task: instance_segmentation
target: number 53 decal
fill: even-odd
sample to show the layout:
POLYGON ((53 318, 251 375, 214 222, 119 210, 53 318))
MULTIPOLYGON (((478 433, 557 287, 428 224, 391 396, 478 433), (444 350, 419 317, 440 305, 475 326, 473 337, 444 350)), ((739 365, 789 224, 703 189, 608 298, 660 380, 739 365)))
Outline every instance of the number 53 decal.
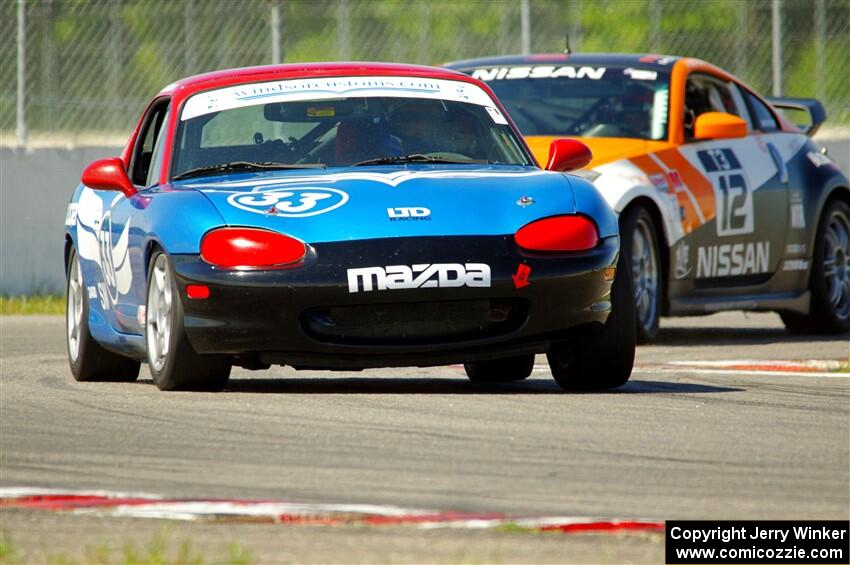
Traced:
POLYGON ((289 188, 285 187, 270 187, 260 191, 248 193, 235 193, 228 198, 228 202, 232 205, 243 210, 263 214, 273 212, 273 215, 283 217, 304 217, 313 216, 331 211, 345 204, 348 200, 348 194, 340 190, 322 187, 309 187, 289 188))
POLYGON ((727 148, 697 151, 697 155, 708 175, 714 189, 717 205, 717 212, 716 223, 718 237, 753 233, 754 229, 753 199, 743 169, 733 151, 727 148))

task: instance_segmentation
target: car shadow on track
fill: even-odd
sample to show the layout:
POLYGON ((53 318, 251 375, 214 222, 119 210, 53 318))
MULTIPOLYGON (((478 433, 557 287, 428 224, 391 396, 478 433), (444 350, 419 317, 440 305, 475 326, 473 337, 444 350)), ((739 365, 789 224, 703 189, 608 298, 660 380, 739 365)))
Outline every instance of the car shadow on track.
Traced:
POLYGON ((683 382, 632 380, 622 387, 613 390, 597 392, 564 392, 552 379, 534 378, 522 382, 486 385, 474 384, 464 379, 406 378, 402 379, 387 377, 363 378, 356 377, 324 378, 306 377, 302 378, 258 379, 231 379, 225 393, 319 394, 389 394, 406 395, 429 394, 474 395, 531 395, 550 394, 554 395, 589 394, 650 394, 654 393, 681 394, 738 392, 744 389, 683 382))
POLYGON ((656 338, 651 345, 689 346, 753 345, 779 343, 805 343, 847 341, 850 334, 830 335, 794 335, 787 333, 784 329, 724 327, 677 327, 660 329, 656 338))

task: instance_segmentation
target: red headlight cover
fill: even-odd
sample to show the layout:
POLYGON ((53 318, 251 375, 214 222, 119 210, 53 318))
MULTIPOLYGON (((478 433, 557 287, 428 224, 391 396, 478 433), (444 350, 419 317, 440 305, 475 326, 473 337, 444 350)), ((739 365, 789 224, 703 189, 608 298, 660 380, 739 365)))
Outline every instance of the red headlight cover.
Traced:
POLYGON ((546 218, 529 223, 518 230, 515 235, 515 242, 524 249, 535 251, 562 252, 584 251, 595 247, 599 240, 598 232, 594 222, 590 218, 580 215, 564 215, 546 218))
POLYGON ((201 257, 206 262, 223 268, 255 268, 284 266, 300 261, 306 254, 306 246, 302 241, 286 235, 266 230, 249 228, 222 228, 207 233, 201 241, 201 257))

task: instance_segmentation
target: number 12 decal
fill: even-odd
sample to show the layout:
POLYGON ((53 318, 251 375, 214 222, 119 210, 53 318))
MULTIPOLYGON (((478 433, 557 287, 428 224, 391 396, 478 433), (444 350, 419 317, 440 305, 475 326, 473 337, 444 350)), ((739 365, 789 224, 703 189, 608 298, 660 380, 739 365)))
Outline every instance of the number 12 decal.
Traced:
POLYGON ((732 150, 727 148, 698 151, 697 155, 706 171, 714 189, 717 203, 717 215, 716 219, 717 235, 722 237, 733 235, 748 234, 754 232, 754 221, 752 192, 748 188, 747 181, 740 163, 732 150))

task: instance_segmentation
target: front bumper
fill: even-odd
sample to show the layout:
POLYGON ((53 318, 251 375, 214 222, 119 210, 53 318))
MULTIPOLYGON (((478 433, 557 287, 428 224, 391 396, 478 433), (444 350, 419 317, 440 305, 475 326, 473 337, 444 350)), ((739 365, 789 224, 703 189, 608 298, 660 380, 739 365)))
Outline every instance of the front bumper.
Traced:
POLYGON ((449 237, 399 238, 318 244, 313 247, 302 265, 290 269, 247 271, 221 270, 202 261, 198 256, 178 255, 172 257, 184 310, 184 323, 190 343, 199 354, 230 354, 246 365, 285 364, 298 368, 347 369, 388 366, 425 366, 474 361, 547 351, 552 341, 599 330, 610 312, 610 269, 615 265, 620 242, 617 237, 604 238, 594 250, 566 255, 532 255, 518 249, 511 235, 486 237, 449 237), (462 264, 483 262, 491 267, 490 287, 427 287, 350 292, 347 269, 393 265, 462 264), (209 299, 186 299, 187 284, 204 284, 210 287, 209 299), (513 277, 521 264, 529 267, 528 285, 517 288, 513 277))

